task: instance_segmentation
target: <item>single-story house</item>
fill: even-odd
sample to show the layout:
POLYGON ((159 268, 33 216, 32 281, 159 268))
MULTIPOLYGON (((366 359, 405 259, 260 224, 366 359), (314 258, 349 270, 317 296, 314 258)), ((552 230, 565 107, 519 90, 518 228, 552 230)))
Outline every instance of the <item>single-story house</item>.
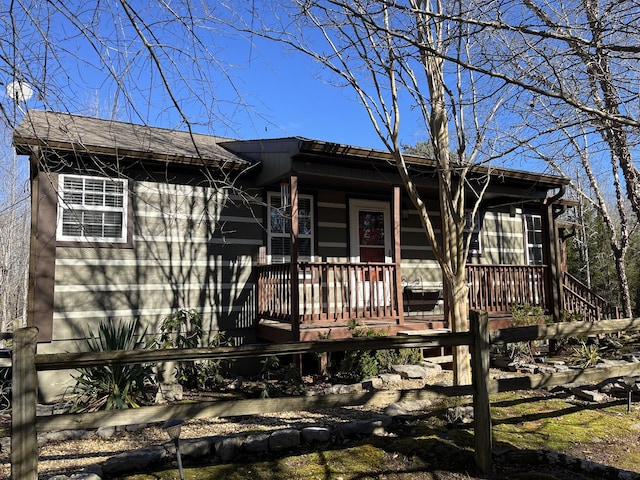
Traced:
MULTIPOLYGON (((155 333, 162 319, 179 309, 195 309, 203 317, 207 339, 221 330, 239 342, 312 340, 320 334, 342 336, 350 320, 389 327, 391 332, 446 326, 442 296, 442 277, 415 210, 406 195, 391 156, 387 152, 296 137, 250 140, 237 140, 49 111, 29 111, 13 134, 16 153, 29 156, 31 169, 32 217, 29 288, 29 323, 39 328, 39 353, 82 350, 87 333, 102 321, 138 318, 155 333)), ((568 180, 560 176, 478 166, 476 179, 491 178, 474 228, 468 229, 473 241, 468 265, 469 306, 505 316, 514 304, 538 304, 557 318, 565 308, 568 289, 563 270, 561 214, 568 203, 563 197, 568 180)), ((433 160, 408 156, 413 176, 436 219, 440 202, 433 160)), ((40 382, 53 392, 61 387, 53 377, 40 382)))

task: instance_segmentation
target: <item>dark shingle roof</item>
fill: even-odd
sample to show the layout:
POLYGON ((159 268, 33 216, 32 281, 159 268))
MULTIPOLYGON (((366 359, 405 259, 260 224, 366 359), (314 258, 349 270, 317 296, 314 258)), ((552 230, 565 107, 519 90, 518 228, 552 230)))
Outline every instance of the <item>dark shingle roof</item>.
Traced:
POLYGON ((229 168, 241 168, 251 165, 250 161, 240 157, 219 145, 219 143, 230 139, 219 137, 108 120, 63 113, 43 111, 29 111, 14 132, 14 144, 19 154, 29 154, 33 146, 41 146, 70 151, 135 157, 158 161, 192 164, 210 164, 223 165, 229 168))

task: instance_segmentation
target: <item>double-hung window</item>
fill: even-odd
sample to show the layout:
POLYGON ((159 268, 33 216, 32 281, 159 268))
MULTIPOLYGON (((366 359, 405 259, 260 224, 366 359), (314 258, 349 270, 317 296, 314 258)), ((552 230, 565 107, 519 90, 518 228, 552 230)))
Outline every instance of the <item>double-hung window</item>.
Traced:
MULTIPOLYGON (((290 261, 291 255, 291 244, 290 240, 291 224, 291 206, 283 206, 281 194, 274 192, 268 192, 268 253, 273 263, 280 263, 290 261)), ((299 195, 298 202, 298 251, 300 260, 311 260, 313 253, 313 197, 308 195, 299 195)))
POLYGON ((111 242, 122 243, 127 241, 127 212, 128 186, 126 180, 100 177, 71 175, 61 174, 59 178, 59 189, 57 239, 62 241, 93 242, 111 242))
POLYGON ((543 264, 543 242, 542 221, 542 217, 539 215, 526 214, 525 219, 526 247, 527 261, 529 265, 543 264))

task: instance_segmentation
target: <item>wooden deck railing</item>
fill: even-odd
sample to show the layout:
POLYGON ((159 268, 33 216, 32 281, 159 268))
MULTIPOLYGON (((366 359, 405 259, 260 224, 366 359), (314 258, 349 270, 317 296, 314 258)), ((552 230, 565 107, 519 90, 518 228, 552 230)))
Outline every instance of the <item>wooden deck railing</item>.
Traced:
POLYGON ((579 315, 583 321, 599 321, 605 319, 619 318, 620 313, 618 307, 605 300, 604 298, 598 295, 586 285, 570 274, 565 272, 563 279, 563 309, 569 313, 579 315))
POLYGON ((510 313, 513 306, 528 304, 540 306, 546 309, 550 307, 549 302, 547 274, 547 267, 543 265, 467 265, 467 279, 469 287, 469 309, 485 310, 491 313, 498 312, 510 313))
MULTIPOLYGON (((300 262, 297 268, 299 300, 299 318, 301 323, 310 322, 317 324, 355 319, 373 318, 390 320, 399 318, 396 285, 396 265, 387 263, 358 263, 300 262)), ((278 264, 257 266, 258 302, 258 316, 262 318, 290 322, 292 313, 291 288, 291 264, 278 264)))

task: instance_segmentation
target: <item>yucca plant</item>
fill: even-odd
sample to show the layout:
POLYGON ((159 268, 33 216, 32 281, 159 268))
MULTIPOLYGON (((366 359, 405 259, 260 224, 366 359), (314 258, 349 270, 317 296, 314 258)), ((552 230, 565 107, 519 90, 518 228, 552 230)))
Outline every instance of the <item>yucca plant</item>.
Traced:
MULTIPOLYGON (((72 410, 77 412, 116 409, 135 408, 148 399, 147 390, 153 380, 151 365, 133 364, 123 364, 121 365, 108 365, 78 369, 79 374, 73 378, 76 382, 73 392, 74 397, 72 410)), ((110 319, 99 324, 97 335, 90 331, 87 338, 88 348, 93 352, 98 352, 120 350, 136 350, 150 348, 152 343, 145 341, 146 328, 138 334, 139 324, 138 320, 131 322, 118 322, 110 319)))
POLYGON ((587 345, 585 341, 581 340, 579 346, 573 347, 573 351, 569 358, 569 360, 572 364, 577 365, 583 368, 593 367, 597 365, 601 359, 601 353, 599 348, 595 345, 587 345))

